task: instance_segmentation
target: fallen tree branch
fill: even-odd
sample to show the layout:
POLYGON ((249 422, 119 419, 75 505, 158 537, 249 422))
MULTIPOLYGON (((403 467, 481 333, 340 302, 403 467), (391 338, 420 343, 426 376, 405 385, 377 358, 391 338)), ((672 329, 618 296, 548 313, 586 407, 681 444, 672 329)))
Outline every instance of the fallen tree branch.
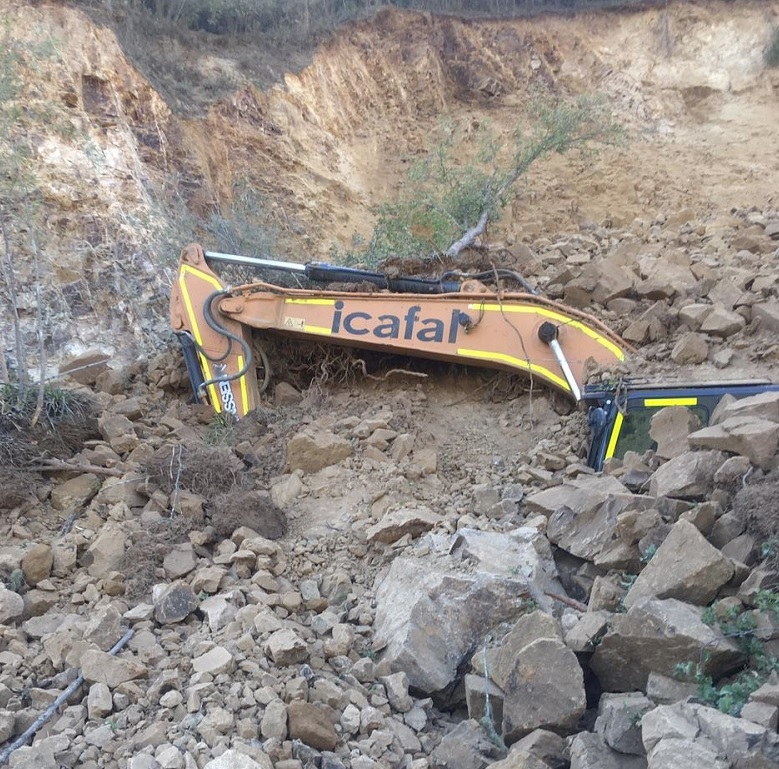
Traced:
POLYGON ((544 594, 551 598, 582 612, 588 612, 588 606, 567 596, 547 591, 544 594))
POLYGON ((70 463, 61 460, 49 459, 43 460, 40 464, 29 466, 27 469, 35 471, 46 472, 50 472, 67 470, 87 473, 91 473, 116 477, 121 477, 125 475, 127 471, 113 468, 102 467, 87 463, 80 463, 76 464, 70 463))
MULTIPOLYGON (((25 745, 43 725, 47 723, 60 706, 84 683, 83 673, 79 675, 35 721, 31 726, 0 754, 0 765, 5 764, 16 749, 25 745)), ((108 655, 115 656, 134 635, 134 629, 128 629, 122 638, 109 650, 108 655)))

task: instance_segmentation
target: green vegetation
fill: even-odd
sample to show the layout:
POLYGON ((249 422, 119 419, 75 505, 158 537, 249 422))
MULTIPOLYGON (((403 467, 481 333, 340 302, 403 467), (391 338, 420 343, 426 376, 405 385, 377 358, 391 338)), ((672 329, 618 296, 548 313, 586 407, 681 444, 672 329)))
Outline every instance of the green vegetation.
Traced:
POLYGON ((617 142, 622 136, 621 129, 613 122, 606 103, 598 98, 584 96, 573 102, 557 101, 540 97, 530 105, 522 123, 507 140, 501 140, 489 126, 478 126, 475 131, 467 132, 449 122, 442 122, 438 127, 433 145, 424 158, 411 167, 397 202, 379 206, 375 230, 366 248, 333 255, 340 261, 373 265, 390 256, 413 257, 440 255, 455 257, 484 233, 490 223, 498 220, 503 210, 516 197, 518 184, 535 162, 552 153, 562 154, 572 150, 589 151, 597 144, 617 142))
POLYGON ((396 0, 390 3, 379 0, 188 0, 143 0, 142 8, 156 18, 217 34, 266 33, 285 37, 300 35, 305 36, 319 30, 328 29, 342 22, 364 17, 388 6, 404 9, 446 14, 483 17, 510 17, 546 12, 558 12, 639 5, 642 0, 396 0))
MULTIPOLYGON (((728 606, 720 611, 716 603, 703 611, 702 620, 710 626, 717 626, 723 637, 733 639, 743 654, 746 661, 745 667, 737 674, 723 682, 715 684, 713 678, 704 672, 701 662, 690 661, 677 664, 675 672, 678 678, 694 682, 698 688, 698 697, 705 704, 718 708, 721 712, 737 717, 752 693, 762 686, 773 671, 779 671, 779 660, 767 653, 764 645, 758 635, 758 621, 754 612, 738 606, 728 606)), ((753 602, 758 612, 779 616, 779 594, 769 590, 758 590, 753 602)), ((706 651, 702 656, 702 663, 706 658, 706 651)))

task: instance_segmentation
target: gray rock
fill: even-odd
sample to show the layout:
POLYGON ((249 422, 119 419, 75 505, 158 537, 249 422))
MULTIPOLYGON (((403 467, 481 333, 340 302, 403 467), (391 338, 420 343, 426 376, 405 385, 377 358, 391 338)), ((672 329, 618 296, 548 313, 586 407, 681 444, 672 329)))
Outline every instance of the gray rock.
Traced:
POLYGON ((148 676, 148 670, 146 665, 129 656, 113 656, 95 649, 89 649, 81 655, 80 662, 81 672, 87 682, 103 683, 111 689, 115 689, 120 684, 148 676))
POLYGON ((309 656, 308 645, 290 628, 283 628, 273 633, 268 639, 265 645, 266 654, 279 666, 298 664, 306 661, 309 656))
POLYGON ((376 591, 375 637, 389 670, 406 672, 411 687, 431 694, 443 690, 457 677, 457 668, 475 645, 481 643, 490 628, 516 617, 522 612, 523 597, 532 594, 548 604, 543 591, 560 591, 548 541, 534 529, 517 529, 507 536, 461 529, 446 549, 450 554, 432 562, 403 556, 396 558, 376 591), (464 572, 460 566, 461 559, 469 563, 469 572, 464 572))
POLYGON ((502 732, 505 743, 510 744, 537 728, 548 728, 563 732, 574 730, 586 707, 583 673, 574 653, 558 639, 539 639, 522 648, 517 655, 509 673, 506 664, 502 666, 505 673, 500 684, 504 694, 502 732))
POLYGON ((21 595, 13 591, 8 589, 0 582, 0 624, 7 624, 22 617, 24 610, 24 601, 21 595))
POLYGON ((713 489, 713 479, 717 470, 727 457, 719 451, 700 451, 698 452, 687 452, 672 459, 659 467, 652 477, 650 484, 650 494, 655 497, 672 497, 686 499, 706 496, 713 489))
POLYGON ((687 449, 687 436, 700 426, 700 421, 692 411, 685 407, 667 407, 659 410, 652 416, 649 433, 650 437, 658 444, 655 452, 657 456, 663 459, 670 459, 684 453, 687 449))
POLYGON ((260 763, 249 756, 234 749, 228 749, 218 757, 209 761, 204 765, 203 769, 272 769, 272 764, 269 758, 267 762, 260 763))
POLYGON ((668 738, 660 741, 648 755, 648 769, 691 769, 730 769, 731 764, 718 757, 717 752, 707 745, 689 740, 668 738))
POLYGON ((484 769, 496 759, 504 757, 505 753, 492 742, 484 730, 475 720, 470 719, 460 723, 452 730, 446 734, 431 755, 432 765, 435 769, 484 769))
MULTIPOLYGON (((551 731, 538 729, 521 739, 512 746, 512 754, 516 751, 522 751, 535 757, 552 769, 561 769, 568 764, 565 754, 566 744, 563 738, 551 731)), ((532 769, 530 764, 527 769, 532 769)))
POLYGON ((386 513, 375 525, 367 529, 366 534, 369 541, 390 544, 397 541, 407 534, 414 538, 432 529, 443 520, 441 516, 424 506, 406 507, 386 513))
POLYGON ((661 600, 649 597, 638 600, 626 613, 613 616, 611 628, 593 654, 591 666, 606 691, 613 692, 646 690, 647 676, 652 672, 673 676, 677 662, 700 659, 700 648, 706 648, 709 654, 702 664, 704 671, 716 677, 734 669, 742 660, 739 650, 733 641, 725 639, 701 620, 701 609, 674 599, 661 600))
POLYGON ((315 473, 326 467, 333 465, 352 455, 353 451, 351 442, 315 425, 310 425, 291 438, 287 445, 287 468, 290 473, 298 469, 308 473, 315 473))
POLYGON ((720 588, 733 577, 734 569, 731 561, 710 544, 694 525, 684 520, 680 520, 672 527, 670 532, 629 590, 624 600, 625 607, 629 608, 642 598, 649 596, 660 598, 679 598, 698 605, 706 605, 713 600, 720 588))
POLYGON ((653 702, 647 697, 641 693, 628 693, 626 694, 605 694, 601 697, 598 708, 598 717, 595 724, 595 730, 609 747, 621 753, 636 755, 645 755, 645 749, 642 742, 641 721, 642 715, 655 707, 653 702))
POLYGON ((692 433, 688 437, 689 445, 693 448, 714 449, 748 457, 752 463, 764 470, 769 470, 772 466, 779 442, 779 424, 750 416, 733 416, 716 425, 712 425, 692 433))
POLYGON ((298 700, 294 700, 287 706, 289 737, 293 740, 299 740, 317 750, 331 751, 335 749, 338 739, 332 723, 325 711, 311 703, 298 700))
POLYGON ((51 504, 54 509, 65 512, 83 509, 97 493, 101 486, 101 481, 95 474, 87 473, 75 477, 55 486, 51 493, 51 504))
POLYGON ((103 525, 82 559, 82 565, 86 566, 90 575, 99 578, 105 578, 109 572, 119 571, 124 560, 126 541, 127 537, 123 527, 110 521, 103 525))
POLYGON ((216 646, 209 651, 197 657, 192 660, 192 667, 195 672, 202 673, 207 673, 215 676, 221 673, 227 673, 232 672, 235 664, 233 655, 225 648, 221 646, 216 646))
POLYGON ((569 748, 570 754, 570 769, 646 769, 646 759, 642 756, 635 756, 618 753, 604 743, 599 735, 587 732, 581 732, 571 739, 569 748))
POLYGON ((709 346, 705 336, 693 331, 682 335, 674 346, 671 352, 671 358, 675 363, 682 364, 696 364, 701 363, 707 359, 709 352, 709 346))
POLYGON ((154 605, 154 619, 161 624, 168 624, 180 622, 199 607, 199 599, 190 586, 182 583, 173 583, 164 586, 158 591, 155 586, 153 601, 154 605))

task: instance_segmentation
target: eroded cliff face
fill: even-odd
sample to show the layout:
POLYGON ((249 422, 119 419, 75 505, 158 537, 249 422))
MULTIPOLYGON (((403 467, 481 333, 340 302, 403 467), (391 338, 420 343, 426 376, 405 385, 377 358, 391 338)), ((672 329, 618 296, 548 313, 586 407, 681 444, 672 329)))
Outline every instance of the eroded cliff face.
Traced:
MULTIPOLYGON (((180 245, 193 236, 208 238, 196 221, 229 212, 236 191, 250 189, 264 195, 267 220, 283 232, 282 245, 290 259, 323 258, 331 247, 371 233, 372 206, 395 197, 410 160, 424 151, 441 115, 465 126, 488 122, 505 136, 513 130, 523 105, 540 86, 562 94, 604 93, 629 132, 628 142, 585 164, 566 156, 546 159, 531 171, 522 194, 490 237, 499 240, 550 238, 588 221, 626 226, 636 217, 648 219, 690 206, 698 213, 774 205, 779 137, 779 72, 765 69, 761 52, 779 15, 779 2, 682 4, 634 13, 474 22, 387 10, 370 20, 345 27, 317 51, 310 66, 263 93, 225 59, 186 52, 202 69, 222 67, 236 84, 232 93, 197 117, 179 118, 125 55, 110 29, 96 25, 82 12, 57 5, 32 6, 5 1, 7 55, 19 82, 6 106, 7 136, 0 140, 5 157, 20 156, 36 193, 16 196, 5 208, 21 289, 22 320, 33 315, 31 249, 27 230, 36 229, 50 305, 51 355, 70 355, 96 345, 117 353, 166 343, 165 296, 180 245), (11 108, 20 112, 8 122, 11 108)), ((3 327, 5 350, 12 348, 11 337, 3 327)))

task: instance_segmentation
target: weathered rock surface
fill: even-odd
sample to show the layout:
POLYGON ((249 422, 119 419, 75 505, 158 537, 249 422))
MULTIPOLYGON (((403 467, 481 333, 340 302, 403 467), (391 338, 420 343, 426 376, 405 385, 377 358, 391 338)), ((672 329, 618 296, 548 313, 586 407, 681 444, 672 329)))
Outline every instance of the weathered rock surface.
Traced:
POLYGON ((662 600, 651 597, 638 599, 625 614, 613 615, 610 629, 595 650, 590 663, 606 692, 646 691, 647 677, 653 672, 673 677, 678 661, 699 659, 700 648, 706 648, 709 653, 702 663, 704 671, 716 676, 737 668, 742 658, 738 648, 733 641, 725 639, 702 621, 700 609, 675 599, 662 600))
POLYGON ((643 598, 648 597, 683 599, 690 603, 705 605, 713 600, 720 588, 733 577, 734 569, 732 562, 708 542, 694 525, 681 519, 674 526, 629 590, 624 599, 624 606, 628 609, 643 598))

